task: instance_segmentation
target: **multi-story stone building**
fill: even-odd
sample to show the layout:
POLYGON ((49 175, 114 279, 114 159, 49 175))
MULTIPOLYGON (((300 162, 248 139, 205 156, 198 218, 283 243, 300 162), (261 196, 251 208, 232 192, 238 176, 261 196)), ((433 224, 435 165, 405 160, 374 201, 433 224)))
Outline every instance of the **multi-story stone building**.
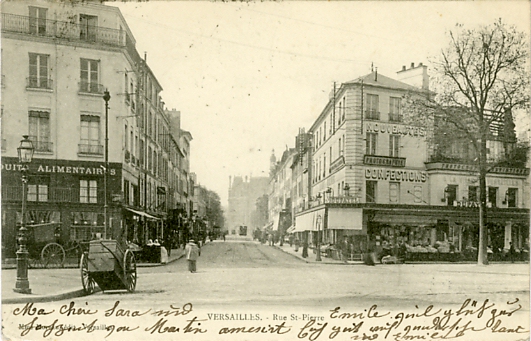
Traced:
POLYGON ((2 252, 8 257, 14 254, 16 227, 21 220, 20 211, 22 194, 17 149, 23 135, 29 135, 35 149, 34 159, 29 167, 28 202, 28 225, 45 224, 58 228, 60 242, 88 240, 99 234, 104 238, 122 238, 143 245, 148 239, 163 239, 163 225, 168 212, 184 201, 179 195, 187 193, 188 162, 190 134, 171 124, 160 95, 162 87, 146 62, 137 52, 133 35, 118 9, 95 2, 15 1, 2 3, 2 231, 2 252), (108 111, 103 96, 105 91, 109 92, 108 111), (105 201, 108 205, 107 222, 104 211, 105 201), (109 179, 105 188, 105 173, 109 179))
MULTIPOLYGON (((297 158, 297 150, 294 148, 289 148, 284 151, 278 162, 273 162, 270 166, 269 191, 269 203, 268 207, 269 213, 269 224, 265 227, 272 231, 276 231, 283 236, 292 225, 293 209, 294 211, 293 193, 298 183, 296 180, 297 174, 293 172, 293 165, 297 158)), ((273 153, 270 160, 277 160, 273 153)))
MULTIPOLYGON (((303 159, 302 164, 295 165, 293 179, 300 182, 305 174, 310 174, 311 182, 307 191, 297 191, 291 202, 298 202, 294 232, 302 232, 302 237, 315 244, 319 233, 321 242, 335 244, 347 236, 357 251, 381 246, 383 242, 395 245, 402 241, 418 248, 422 252, 439 245, 443 251, 451 244, 458 252, 473 251, 477 246, 478 220, 476 167, 466 158, 437 158, 437 142, 431 128, 405 122, 403 118, 403 102, 405 96, 425 96, 429 93, 427 66, 412 64, 409 69, 403 68, 398 74, 399 81, 374 72, 334 88, 329 101, 306 135, 309 142, 299 149, 299 158, 303 159)), ((529 219, 529 203, 523 195, 530 170, 523 165, 492 168, 487 178, 489 195, 488 224, 493 248, 508 248, 510 241, 514 241, 517 248, 528 247, 529 219)), ((489 143, 491 155, 507 153, 506 145, 516 142, 494 138, 489 143)))

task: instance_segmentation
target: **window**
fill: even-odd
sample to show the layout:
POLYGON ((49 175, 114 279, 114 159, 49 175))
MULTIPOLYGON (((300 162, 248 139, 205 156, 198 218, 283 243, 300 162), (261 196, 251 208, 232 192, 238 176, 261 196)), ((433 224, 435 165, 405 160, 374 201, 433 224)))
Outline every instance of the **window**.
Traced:
POLYGON ((490 202, 490 207, 497 207, 497 198, 498 188, 496 187, 488 187, 487 197, 489 204, 490 202))
POLYGON ((380 119, 379 114, 379 97, 380 96, 376 95, 367 94, 366 99, 366 116, 365 118, 373 120, 378 120, 380 119))
POLYGON ((376 155, 377 145, 377 139, 378 135, 375 133, 366 133, 366 154, 369 155, 376 155))
POLYGON ((48 9, 44 8, 29 6, 29 26, 30 34, 45 35, 46 33, 46 26, 47 10, 48 9))
POLYGON ((457 190, 458 186, 456 185, 448 185, 445 190, 445 194, 447 201, 447 205, 449 206, 453 206, 455 200, 456 202, 457 198, 457 190))
POLYGON ((400 122, 401 120, 401 98, 394 97, 390 97, 389 110, 389 121, 396 122, 400 122))
POLYGON ((400 141, 400 136, 398 135, 389 135, 389 156, 392 157, 399 157, 400 141))
POLYGON ((37 176, 35 177, 31 177, 28 184, 27 191, 27 200, 34 202, 48 202, 49 177, 37 176))
POLYGON ((366 202, 369 203, 374 203, 376 202, 377 182, 378 181, 366 181, 366 202))
POLYGON ((468 201, 471 202, 478 202, 478 189, 480 189, 476 186, 468 186, 468 201))
POLYGON ((338 144, 339 156, 342 156, 343 155, 342 144, 342 138, 339 138, 338 144))
POLYGON ((322 172, 323 170, 322 175, 323 173, 323 179, 326 175, 326 154, 325 152, 323 157, 324 157, 322 172))
POLYGON ((127 205, 129 205, 131 201, 130 198, 130 183, 129 181, 124 179, 123 189, 124 193, 124 203, 127 205))
POLYGON ((80 39, 95 42, 97 39, 97 16, 88 15, 84 14, 79 14, 80 30, 80 39))
POLYGON ((129 84, 128 76, 127 71, 124 74, 125 80, 124 84, 125 99, 126 103, 129 103, 130 101, 130 94, 128 90, 129 84))
POLYGON ((80 86, 80 92, 97 93, 103 93, 101 86, 97 83, 99 83, 99 61, 86 59, 81 59, 80 64, 80 77, 81 81, 80 86))
POLYGON ((506 197, 507 202, 507 206, 510 208, 516 208, 517 206, 517 199, 518 189, 516 188, 508 188, 507 193, 507 199, 506 197))
POLYGON ((95 115, 81 115, 81 128, 80 149, 80 153, 90 154, 94 154, 103 155, 103 147, 100 143, 100 117, 95 115))
POLYGON ((95 180, 80 180, 80 203, 97 203, 97 181, 95 180))
POLYGON ((398 182, 390 182, 389 185, 389 199, 390 203, 399 203, 400 189, 400 183, 398 182))
POLYGON ((29 69, 28 88, 37 88, 50 89, 51 85, 49 79, 48 80, 49 75, 48 68, 49 60, 49 56, 43 54, 29 53, 29 69))
POLYGON ((326 121, 324 122, 323 135, 323 141, 326 141, 326 121))
POLYGON ((415 186, 414 187, 414 201, 415 203, 419 203, 423 201, 422 198, 422 186, 417 185, 415 186))
POLYGON ((50 141, 50 127, 49 118, 50 114, 46 111, 29 111, 29 139, 32 140, 35 150, 36 151, 52 152, 52 144, 50 141))
POLYGON ((341 120, 344 121, 345 121, 346 105, 346 99, 343 99, 343 105, 341 113, 341 120))

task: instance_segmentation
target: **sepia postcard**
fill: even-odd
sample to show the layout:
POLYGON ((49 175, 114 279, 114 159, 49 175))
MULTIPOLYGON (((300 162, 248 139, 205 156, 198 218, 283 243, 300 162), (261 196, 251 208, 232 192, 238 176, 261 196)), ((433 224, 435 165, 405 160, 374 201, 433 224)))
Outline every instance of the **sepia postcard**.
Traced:
POLYGON ((179 1, 6 0, 1 2, 1 242, 2 340, 305 340, 465 340, 530 340, 529 212, 530 208, 530 2, 520 1, 179 1))

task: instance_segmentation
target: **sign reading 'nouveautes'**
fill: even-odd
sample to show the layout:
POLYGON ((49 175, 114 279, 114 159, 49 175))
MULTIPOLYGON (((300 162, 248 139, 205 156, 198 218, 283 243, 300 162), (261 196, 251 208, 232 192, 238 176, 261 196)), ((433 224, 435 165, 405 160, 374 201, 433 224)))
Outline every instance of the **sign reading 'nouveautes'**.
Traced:
POLYGON ((403 125, 392 124, 378 123, 366 123, 366 131, 376 133, 384 133, 401 135, 420 136, 426 136, 426 130, 424 127, 420 127, 403 125))

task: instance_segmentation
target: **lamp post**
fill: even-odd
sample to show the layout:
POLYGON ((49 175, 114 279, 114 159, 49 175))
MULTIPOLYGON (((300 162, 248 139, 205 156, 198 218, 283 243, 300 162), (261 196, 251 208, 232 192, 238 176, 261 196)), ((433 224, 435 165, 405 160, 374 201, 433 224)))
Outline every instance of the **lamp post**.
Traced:
POLYGON ((345 192, 345 194, 348 198, 349 194, 350 187, 348 183, 345 183, 344 188, 343 188, 345 192))
POLYGON ((104 176, 104 238, 107 239, 108 210, 108 204, 107 185, 108 169, 109 165, 108 160, 108 113, 109 107, 108 103, 111 97, 109 91, 106 89, 104 92, 103 98, 105 102, 105 142, 104 161, 105 165, 104 176))
POLYGON ((16 253, 17 269, 17 277, 15 287, 13 290, 18 293, 31 294, 28 277, 28 251, 26 245, 27 240, 26 217, 27 186, 28 176, 27 176, 29 164, 32 160, 34 149, 32 142, 28 137, 28 135, 24 135, 17 150, 20 164, 22 164, 22 189, 21 226, 18 236, 19 249, 16 253))
POLYGON ((322 219, 321 215, 318 215, 317 218, 317 242, 316 240, 317 244, 316 261, 322 261, 321 257, 320 246, 320 237, 321 223, 322 219))

